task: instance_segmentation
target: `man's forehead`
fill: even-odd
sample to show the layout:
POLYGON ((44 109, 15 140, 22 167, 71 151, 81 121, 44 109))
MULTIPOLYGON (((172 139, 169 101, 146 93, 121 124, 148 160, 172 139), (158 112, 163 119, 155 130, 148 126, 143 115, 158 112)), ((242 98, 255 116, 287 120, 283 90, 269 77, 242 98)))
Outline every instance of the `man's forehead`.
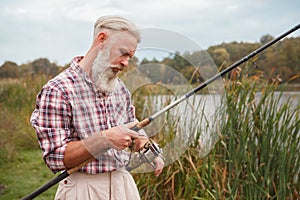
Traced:
POLYGON ((118 43, 119 47, 122 49, 127 51, 127 53, 132 54, 134 54, 136 50, 137 46, 137 42, 136 40, 132 40, 128 38, 125 38, 121 40, 118 43))
POLYGON ((109 36, 109 40, 111 41, 112 45, 118 48, 124 54, 128 54, 132 57, 134 55, 137 48, 137 44, 138 44, 137 38, 133 36, 130 32, 126 31, 122 31, 124 32, 114 33, 109 36))
POLYGON ((111 32, 111 34, 109 34, 111 37, 111 39, 120 40, 133 40, 137 42, 138 44, 138 38, 135 37, 131 32, 127 31, 123 31, 119 32, 111 32))

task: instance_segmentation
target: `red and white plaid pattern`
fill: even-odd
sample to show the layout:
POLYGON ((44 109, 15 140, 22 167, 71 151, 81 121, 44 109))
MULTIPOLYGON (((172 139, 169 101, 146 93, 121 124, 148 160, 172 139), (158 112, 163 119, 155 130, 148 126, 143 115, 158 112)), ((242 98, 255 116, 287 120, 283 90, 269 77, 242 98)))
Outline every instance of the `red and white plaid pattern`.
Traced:
MULTIPOLYGON (((83 57, 76 57, 72 62, 70 67, 53 79, 48 82, 37 96, 36 108, 32 114, 31 118, 31 122, 36 131, 40 146, 43 151, 43 156, 46 163, 53 172, 57 172, 65 169, 63 158, 67 142, 84 139, 94 133, 108 129, 112 127, 130 122, 135 121, 134 107, 131 102, 131 98, 130 93, 121 80, 119 80, 119 87, 112 93, 104 94, 97 90, 94 84, 90 79, 82 68, 77 64, 83 57)), ((129 153, 125 151, 118 151, 114 149, 110 149, 99 158, 83 167, 80 171, 88 173, 95 174, 109 171, 113 171, 127 164, 129 157, 129 153)))

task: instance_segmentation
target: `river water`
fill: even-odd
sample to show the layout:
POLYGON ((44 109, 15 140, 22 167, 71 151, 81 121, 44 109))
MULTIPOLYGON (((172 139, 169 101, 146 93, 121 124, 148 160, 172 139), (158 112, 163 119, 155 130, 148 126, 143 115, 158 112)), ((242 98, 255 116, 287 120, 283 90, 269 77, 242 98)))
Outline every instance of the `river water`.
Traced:
MULTIPOLYGON (((200 158, 206 156, 211 150, 219 139, 219 132, 218 125, 221 119, 217 119, 215 114, 221 106, 221 95, 217 94, 209 94, 203 95, 199 95, 195 95, 184 101, 154 120, 145 130, 149 136, 157 136, 158 133, 161 134, 160 130, 165 130, 161 132, 170 133, 171 129, 176 128, 177 134, 175 137, 168 141, 163 148, 166 159, 166 165, 170 164, 180 157, 195 139, 195 134, 200 131, 201 135, 198 140, 200 152, 199 153, 200 158)), ((149 97, 148 101, 145 102, 145 110, 149 109, 146 105, 152 104, 150 113, 154 114, 155 113, 163 108, 171 102, 175 100, 173 96, 156 96, 154 97, 149 97)), ((273 97, 277 98, 281 95, 279 102, 280 105, 290 100, 292 108, 296 108, 299 104, 300 98, 300 91, 294 92, 275 92, 273 97)), ((256 93, 256 102, 259 102, 262 93, 256 93)), ((161 141, 162 136, 164 141, 167 136, 169 135, 164 135, 159 137, 161 141)), ((142 116, 145 118, 150 116, 142 116)))

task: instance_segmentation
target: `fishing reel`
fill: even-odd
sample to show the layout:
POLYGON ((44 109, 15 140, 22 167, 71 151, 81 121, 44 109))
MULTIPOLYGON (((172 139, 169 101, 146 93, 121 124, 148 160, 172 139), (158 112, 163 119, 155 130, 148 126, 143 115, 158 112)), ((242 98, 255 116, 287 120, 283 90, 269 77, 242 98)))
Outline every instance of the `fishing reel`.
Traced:
POLYGON ((143 164, 145 163, 150 164, 153 169, 157 168, 154 162, 155 158, 160 157, 164 160, 164 158, 162 155, 162 150, 157 143, 156 143, 151 139, 149 137, 149 139, 144 145, 142 149, 133 154, 131 154, 129 163, 128 164, 126 167, 127 170, 130 171, 137 168, 143 164))

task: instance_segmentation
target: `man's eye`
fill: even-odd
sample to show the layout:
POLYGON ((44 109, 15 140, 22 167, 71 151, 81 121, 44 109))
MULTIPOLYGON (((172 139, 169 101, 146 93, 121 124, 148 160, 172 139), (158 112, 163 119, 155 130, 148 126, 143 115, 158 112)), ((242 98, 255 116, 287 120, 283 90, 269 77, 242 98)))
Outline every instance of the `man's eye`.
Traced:
POLYGON ((132 58, 133 56, 133 54, 132 54, 126 50, 120 50, 121 57, 122 56, 132 58))
POLYGON ((124 56, 129 56, 129 53, 127 52, 121 52, 121 55, 124 56))

